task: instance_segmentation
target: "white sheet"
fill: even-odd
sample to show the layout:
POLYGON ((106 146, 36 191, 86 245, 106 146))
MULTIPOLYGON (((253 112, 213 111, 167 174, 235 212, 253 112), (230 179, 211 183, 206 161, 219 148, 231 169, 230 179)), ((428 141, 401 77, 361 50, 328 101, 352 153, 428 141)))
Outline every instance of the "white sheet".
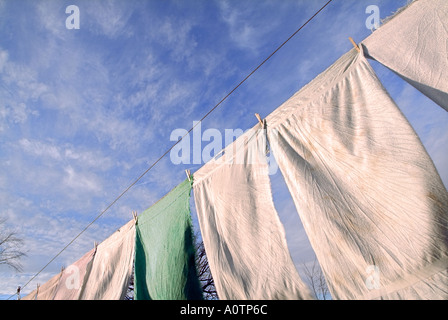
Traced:
POLYGON ((265 152, 266 148, 265 131, 253 128, 224 150, 224 154, 220 159, 210 161, 194 174, 194 196, 203 239, 210 267, 220 299, 311 299, 308 288, 302 282, 290 256, 287 246, 284 230, 273 204, 265 152))
POLYGON ((96 253, 94 257, 92 268, 80 294, 79 300, 122 300, 126 293, 132 271, 134 253, 135 235, 135 221, 132 219, 108 238, 98 245, 96 253))
POLYGON ((406 299, 410 298, 429 299, 448 299, 447 257, 448 231, 448 194, 432 162, 414 131, 382 86, 364 56, 353 49, 341 58, 267 117, 268 137, 275 156, 324 273, 334 299, 406 299))
POLYGON ((78 260, 63 270, 62 274, 60 278, 58 287, 53 299, 56 300, 77 300, 84 284, 90 273, 93 262, 94 255, 96 250, 92 249, 85 254, 78 260))
POLYGON ((60 272, 54 276, 46 282, 35 289, 25 297, 21 298, 21 300, 53 300, 53 299, 55 295, 61 278, 62 272, 60 272))
POLYGON ((362 42, 365 47, 367 56, 376 60, 392 70, 443 108, 448 112, 448 0, 417 0, 396 15, 362 42))

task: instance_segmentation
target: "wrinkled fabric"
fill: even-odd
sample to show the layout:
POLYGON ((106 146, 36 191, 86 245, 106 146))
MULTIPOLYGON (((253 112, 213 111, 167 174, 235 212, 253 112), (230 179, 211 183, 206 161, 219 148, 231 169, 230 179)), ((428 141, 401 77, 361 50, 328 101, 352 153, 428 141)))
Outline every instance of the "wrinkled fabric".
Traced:
POLYGON ((226 299, 311 299, 310 292, 301 280, 288 251, 284 230, 273 204, 265 152, 266 148, 265 131, 253 128, 224 149, 219 158, 214 158, 195 173, 193 187, 197 212, 207 256, 219 298, 226 299))
POLYGON ((327 281, 333 299, 448 299, 447 256, 448 234, 447 230, 448 208, 448 194, 431 160, 414 131, 380 83, 364 56, 353 49, 293 96, 266 118, 270 144, 327 281))
POLYGON ((443 108, 448 112, 448 0, 417 0, 396 15, 362 42, 365 47, 366 56, 374 59, 392 70, 443 108))
POLYGON ((53 300, 57 290, 61 278, 62 272, 60 272, 54 276, 38 288, 37 288, 30 293, 26 296, 20 299, 23 300, 53 300))
POLYGON ((135 235, 135 221, 132 219, 109 237, 97 246, 91 270, 81 291, 79 300, 123 300, 127 291, 132 270, 134 253, 135 235))
POLYGON ((55 295, 53 299, 56 300, 77 300, 87 277, 90 273, 96 249, 92 249, 85 254, 80 259, 64 269, 60 278, 58 287, 55 295))
POLYGON ((192 183, 187 179, 172 190, 155 204, 141 214, 138 218, 136 234, 134 288, 134 300, 202 300, 202 292, 200 287, 195 264, 195 253, 190 212, 190 196, 192 183))

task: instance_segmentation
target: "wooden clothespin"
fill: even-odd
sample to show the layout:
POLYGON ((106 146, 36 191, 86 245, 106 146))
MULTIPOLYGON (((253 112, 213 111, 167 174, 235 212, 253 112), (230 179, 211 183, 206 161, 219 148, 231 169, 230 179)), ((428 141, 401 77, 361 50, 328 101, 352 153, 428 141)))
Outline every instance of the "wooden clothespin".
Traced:
POLYGON ((261 126, 263 127, 263 121, 258 113, 255 113, 255 116, 258 120, 261 126))
POLYGON ((135 221, 135 223, 137 223, 138 217, 137 211, 132 211, 132 214, 135 221))
POLYGON ((351 37, 349 37, 349 39, 352 44, 356 49, 359 53, 360 52, 360 48, 359 47, 351 37))
POLYGON ((94 243, 94 247, 95 253, 97 250, 97 248, 98 244, 95 240, 94 243))
POLYGON ((185 172, 189 181, 191 181, 191 175, 190 170, 186 169, 188 170, 185 170, 185 172))
POLYGON ((39 291, 40 285, 41 284, 37 283, 36 293, 34 297, 34 300, 37 300, 39 291))
POLYGON ((260 115, 257 113, 255 113, 255 116, 258 120, 260 124, 262 129, 265 129, 266 127, 266 123, 265 119, 261 119, 260 115))

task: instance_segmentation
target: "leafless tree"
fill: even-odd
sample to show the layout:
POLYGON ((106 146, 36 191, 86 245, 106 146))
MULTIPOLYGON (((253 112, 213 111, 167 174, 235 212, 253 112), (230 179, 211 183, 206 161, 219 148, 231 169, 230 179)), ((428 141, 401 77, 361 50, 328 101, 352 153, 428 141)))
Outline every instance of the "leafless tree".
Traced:
POLYGON ((203 241, 196 244, 196 263, 198 274, 199 279, 202 289, 204 295, 204 299, 209 300, 218 300, 219 298, 215 287, 213 278, 209 266, 203 241))
POLYGON ((17 233, 13 231, 7 229, 5 225, 7 220, 6 218, 0 218, 0 265, 6 265, 10 267, 19 272, 22 271, 22 266, 19 259, 27 255, 20 249, 23 245, 23 240, 17 236, 17 233))
POLYGON ((315 257, 312 265, 310 268, 307 264, 303 263, 303 271, 306 279, 307 279, 310 286, 314 294, 317 299, 326 300, 329 294, 329 290, 323 273, 318 263, 317 259, 315 257))
POLYGON ((124 298, 124 300, 134 300, 134 267, 133 267, 130 280, 128 286, 128 288, 126 294, 124 298))

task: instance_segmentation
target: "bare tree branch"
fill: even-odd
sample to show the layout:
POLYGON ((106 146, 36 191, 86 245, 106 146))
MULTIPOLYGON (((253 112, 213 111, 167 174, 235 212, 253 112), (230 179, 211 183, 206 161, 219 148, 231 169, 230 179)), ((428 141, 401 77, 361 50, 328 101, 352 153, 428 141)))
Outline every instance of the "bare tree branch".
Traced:
POLYGON ((27 255, 20 249, 23 245, 23 240, 17 236, 16 232, 6 229, 5 225, 7 220, 6 218, 0 218, 0 265, 6 265, 12 268, 18 272, 22 271, 22 266, 19 259, 27 255))
MULTIPOLYGON (((196 264, 198 273, 198 277, 204 294, 204 298, 207 300, 215 300, 219 299, 214 283, 214 282, 209 266, 203 241, 199 242, 196 240, 196 264)), ((199 238, 197 235, 195 239, 199 238)))
POLYGON ((319 265, 316 256, 311 267, 310 267, 305 263, 303 263, 303 270, 305 277, 308 281, 312 291, 317 299, 327 300, 326 299, 329 293, 329 290, 326 282, 325 277, 319 265))

